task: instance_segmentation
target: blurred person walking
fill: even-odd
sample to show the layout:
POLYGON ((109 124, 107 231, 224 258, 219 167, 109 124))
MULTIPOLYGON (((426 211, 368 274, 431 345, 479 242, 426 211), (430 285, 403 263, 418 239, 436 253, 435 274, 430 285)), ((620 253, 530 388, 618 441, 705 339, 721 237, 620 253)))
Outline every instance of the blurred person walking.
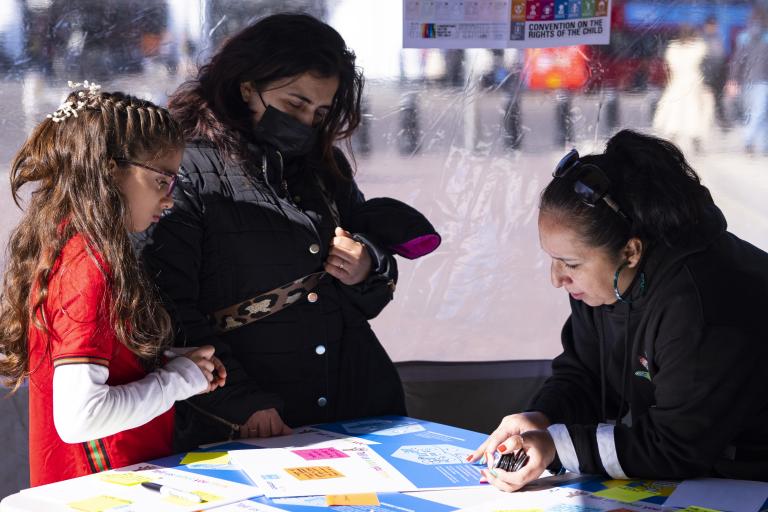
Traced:
POLYGON ((670 77, 668 85, 661 97, 653 121, 653 127, 656 132, 684 147, 690 147, 695 151, 700 151, 702 142, 712 124, 714 113, 714 97, 705 84, 701 69, 707 52, 707 44, 695 31, 692 27, 685 26, 680 29, 679 38, 671 41, 665 53, 665 57, 670 77))
POLYGON ((758 151, 768 155, 768 13, 765 8, 755 7, 746 30, 737 37, 735 50, 731 65, 729 82, 727 88, 728 94, 732 96, 742 93, 743 97, 746 119, 746 124, 744 134, 744 148, 747 153, 751 154, 758 151))
POLYGON ((713 96, 715 117, 719 126, 724 129, 731 128, 723 103, 725 87, 728 76, 728 70, 726 54, 717 19, 711 15, 705 22, 703 32, 703 38, 707 48, 707 52, 702 62, 701 67, 705 85, 709 88, 713 96))

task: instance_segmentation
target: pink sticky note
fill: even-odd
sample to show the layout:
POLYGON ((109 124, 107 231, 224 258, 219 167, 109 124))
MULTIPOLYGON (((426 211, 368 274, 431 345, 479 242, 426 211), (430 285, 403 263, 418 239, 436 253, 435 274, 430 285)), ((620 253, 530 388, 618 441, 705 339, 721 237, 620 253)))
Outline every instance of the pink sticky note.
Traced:
POLYGON ((318 448, 316 449, 293 450, 291 451, 306 460, 332 459, 341 458, 346 458, 349 456, 335 448, 318 448))

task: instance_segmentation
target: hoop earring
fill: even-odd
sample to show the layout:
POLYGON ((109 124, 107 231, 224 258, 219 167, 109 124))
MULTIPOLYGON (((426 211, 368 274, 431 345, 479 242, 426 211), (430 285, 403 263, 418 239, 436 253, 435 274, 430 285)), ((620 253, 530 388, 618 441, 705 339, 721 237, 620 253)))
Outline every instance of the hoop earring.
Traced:
MULTIPOLYGON (((625 299, 621 294, 618 288, 618 284, 619 276, 622 270, 628 265, 629 261, 624 261, 617 269, 614 276, 613 285, 614 294, 618 301, 627 304, 631 304, 633 301, 629 299, 625 299)), ((646 280, 644 272, 641 272, 639 277, 640 279, 640 296, 643 296, 645 291, 646 285, 646 280)))

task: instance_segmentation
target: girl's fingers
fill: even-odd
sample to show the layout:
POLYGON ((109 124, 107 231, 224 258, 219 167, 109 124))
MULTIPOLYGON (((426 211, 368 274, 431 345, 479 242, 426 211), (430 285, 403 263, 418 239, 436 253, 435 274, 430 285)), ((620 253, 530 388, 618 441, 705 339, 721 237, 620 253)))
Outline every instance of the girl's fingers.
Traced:
POLYGON ((215 352, 215 348, 210 345, 205 345, 188 352, 184 355, 194 360, 199 359, 210 359, 215 352))
POLYGON ((204 360, 202 360, 197 361, 197 366, 206 372, 211 374, 214 372, 215 368, 214 364, 209 360, 202 359, 204 360))
POLYGON ((214 356, 210 359, 214 365, 215 370, 217 374, 221 379, 225 379, 227 375, 226 368, 220 359, 214 356))

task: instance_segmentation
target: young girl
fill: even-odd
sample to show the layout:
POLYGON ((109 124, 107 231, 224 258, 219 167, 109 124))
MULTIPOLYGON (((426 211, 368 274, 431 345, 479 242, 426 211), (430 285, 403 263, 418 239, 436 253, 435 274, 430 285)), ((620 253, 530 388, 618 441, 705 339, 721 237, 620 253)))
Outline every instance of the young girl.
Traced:
POLYGON ((145 231, 173 203, 170 198, 181 159, 182 133, 166 111, 149 102, 119 93, 104 93, 86 82, 85 89, 75 90, 58 110, 38 125, 14 159, 10 172, 11 188, 15 202, 20 205, 20 188, 27 183, 35 184, 24 217, 12 235, 0 307, 0 371, 16 389, 29 376, 29 437, 31 485, 35 486, 126 465, 171 453, 174 402, 223 386, 226 375, 211 346, 201 347, 164 363, 163 351, 171 331, 168 314, 161 308, 141 269, 129 240, 129 232, 145 231))

